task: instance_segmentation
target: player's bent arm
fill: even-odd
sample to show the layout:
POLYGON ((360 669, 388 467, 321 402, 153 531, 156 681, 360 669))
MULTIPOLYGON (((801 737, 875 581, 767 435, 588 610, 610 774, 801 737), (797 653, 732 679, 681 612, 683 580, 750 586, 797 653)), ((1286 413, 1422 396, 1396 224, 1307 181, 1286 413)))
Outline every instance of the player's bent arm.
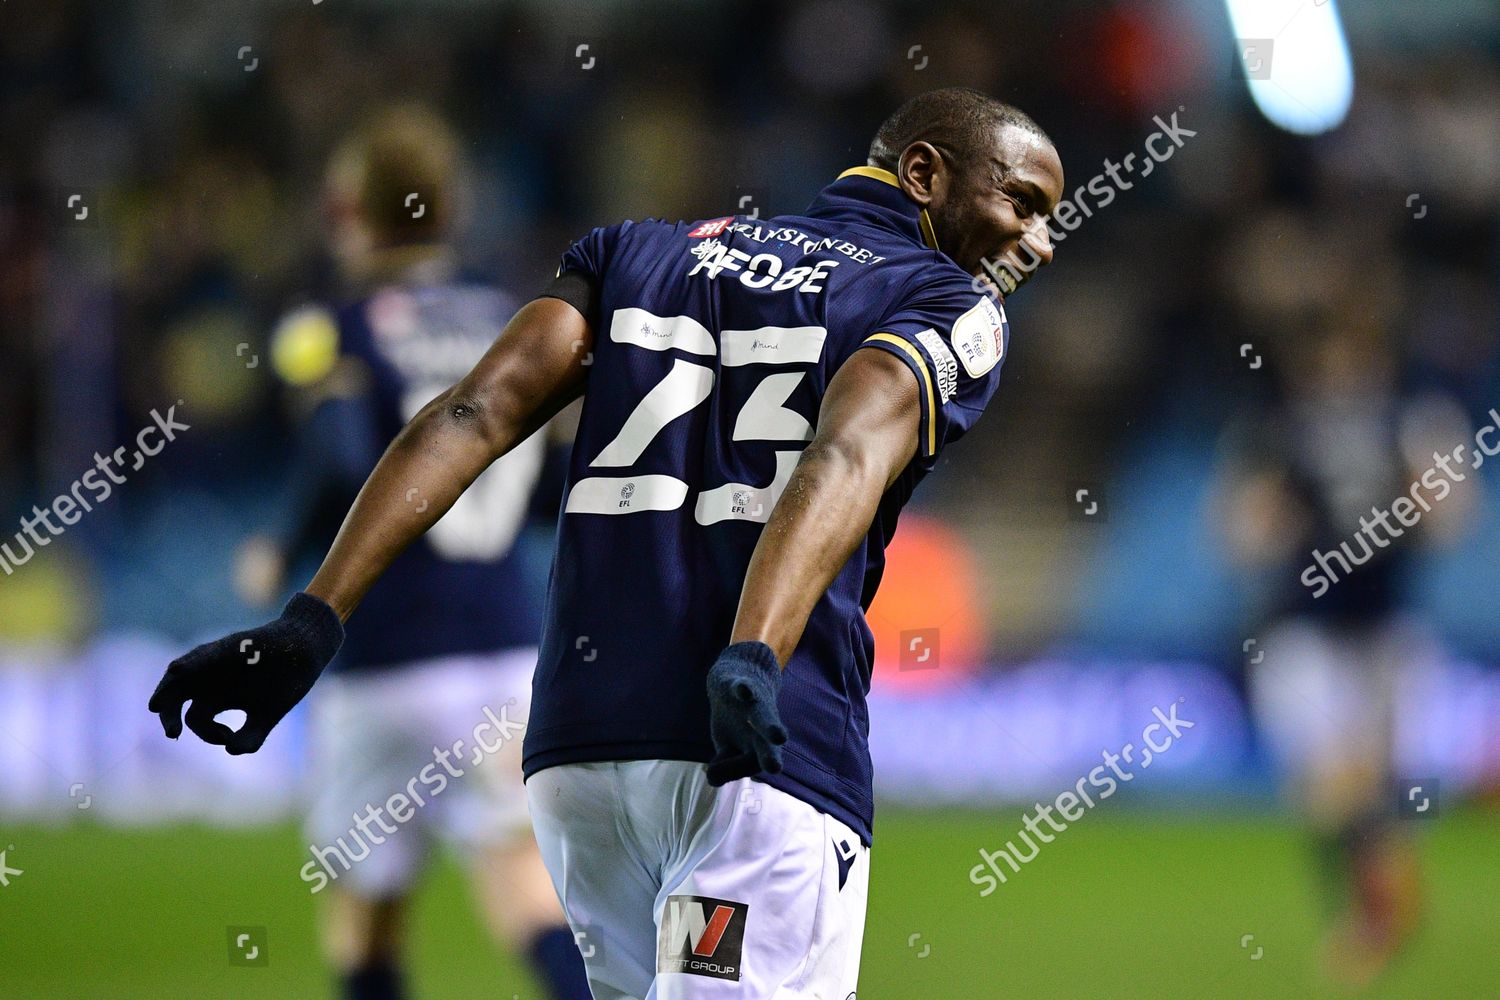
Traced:
POLYGON ((583 363, 592 349, 592 330, 577 308, 556 298, 539 298, 522 307, 471 372, 421 410, 394 439, 360 491, 329 552, 306 592, 326 602, 346 621, 365 593, 396 556, 431 527, 490 464, 533 433, 583 391, 587 369, 583 363))
POLYGON ((433 525, 486 466, 528 436, 583 390, 586 370, 581 362, 592 342, 589 326, 576 307, 554 299, 541 299, 521 309, 471 373, 419 413, 393 442, 363 487, 320 571, 306 592, 295 594, 277 620, 200 645, 171 662, 147 704, 159 716, 165 735, 176 740, 185 725, 207 744, 224 746, 230 754, 254 753, 284 716, 306 695, 343 643, 343 622, 378 576, 404 547, 433 525), (245 722, 232 731, 216 717, 231 708, 245 712, 245 722))
POLYGON ((812 610, 857 547, 863 543, 882 497, 916 453, 920 418, 918 386, 906 364, 885 350, 858 349, 834 376, 822 400, 817 429, 775 507, 751 557, 730 642, 756 641, 768 644, 783 667, 797 646, 812 610))

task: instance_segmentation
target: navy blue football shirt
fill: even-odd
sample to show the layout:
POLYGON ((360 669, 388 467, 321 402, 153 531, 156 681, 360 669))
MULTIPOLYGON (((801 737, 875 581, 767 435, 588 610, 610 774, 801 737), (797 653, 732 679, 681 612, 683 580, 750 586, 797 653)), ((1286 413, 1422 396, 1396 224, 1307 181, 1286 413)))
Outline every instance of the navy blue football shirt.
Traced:
MULTIPOLYGON (((495 340, 514 311, 514 300, 489 284, 458 278, 440 266, 410 269, 369 294, 333 308, 307 306, 288 315, 272 339, 273 364, 284 381, 306 390, 313 401, 296 478, 305 482, 298 506, 335 511, 319 528, 331 533, 389 442, 418 410, 465 375, 495 340)), ((541 628, 540 578, 518 547, 544 460, 545 436, 539 432, 487 469, 425 536, 402 553, 375 583, 348 622, 344 644, 331 671, 382 669, 448 656, 534 646, 541 628)), ((427 501, 413 490, 407 501, 415 506, 427 501)), ((301 518, 316 517, 316 509, 296 511, 301 518)), ((316 538, 320 552, 332 538, 316 538)))
POLYGON ((887 171, 860 166, 823 190, 804 215, 759 219, 736 216, 695 223, 628 222, 594 231, 567 250, 559 272, 585 276, 596 291, 595 339, 578 433, 570 463, 525 750, 525 773, 568 762, 634 759, 712 759, 705 674, 729 639, 746 570, 760 533, 814 430, 823 393, 840 366, 858 349, 886 350, 907 364, 918 383, 921 411, 918 454, 883 498, 868 535, 818 602, 785 672, 778 706, 789 732, 784 773, 760 778, 848 824, 870 841, 873 809, 867 706, 874 642, 863 613, 874 596, 899 510, 945 446, 971 428, 994 391, 1009 335, 1002 308, 934 244, 930 223, 887 171))

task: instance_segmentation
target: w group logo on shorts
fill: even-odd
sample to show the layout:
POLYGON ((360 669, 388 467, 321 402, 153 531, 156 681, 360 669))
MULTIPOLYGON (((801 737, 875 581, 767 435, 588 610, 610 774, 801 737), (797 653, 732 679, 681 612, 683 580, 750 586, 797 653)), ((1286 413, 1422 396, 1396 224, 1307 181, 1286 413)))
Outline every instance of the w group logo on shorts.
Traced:
POLYGON ((657 973, 685 973, 736 981, 740 980, 744 937, 749 904, 693 895, 671 895, 667 901, 659 932, 657 966, 657 973))

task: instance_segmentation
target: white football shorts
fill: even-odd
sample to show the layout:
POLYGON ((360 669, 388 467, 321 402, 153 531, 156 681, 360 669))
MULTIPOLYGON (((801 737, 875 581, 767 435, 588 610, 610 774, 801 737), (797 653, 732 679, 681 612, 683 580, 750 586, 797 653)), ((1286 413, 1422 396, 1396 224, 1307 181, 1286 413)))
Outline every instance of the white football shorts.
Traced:
POLYGON ((1398 620, 1353 631, 1341 631, 1316 620, 1301 618, 1280 622, 1264 639, 1264 657, 1250 667, 1250 694, 1258 723, 1277 762, 1289 775, 1350 761, 1360 762, 1383 774, 1391 767, 1400 688, 1422 651, 1421 638, 1398 620))
POLYGON ((374 899, 403 893, 419 875, 439 839, 468 854, 528 832, 528 812, 520 764, 523 729, 529 710, 531 681, 538 653, 533 649, 445 657, 371 672, 339 673, 323 678, 311 696, 312 796, 306 826, 311 848, 323 848, 323 868, 337 884, 374 899), (378 820, 357 821, 373 807, 379 810, 378 820))
POLYGON ((867 900, 869 850, 849 827, 797 798, 749 778, 714 788, 708 784, 703 763, 644 760, 558 765, 534 774, 527 784, 536 839, 584 958, 595 1000, 848 1000, 855 995, 867 900))

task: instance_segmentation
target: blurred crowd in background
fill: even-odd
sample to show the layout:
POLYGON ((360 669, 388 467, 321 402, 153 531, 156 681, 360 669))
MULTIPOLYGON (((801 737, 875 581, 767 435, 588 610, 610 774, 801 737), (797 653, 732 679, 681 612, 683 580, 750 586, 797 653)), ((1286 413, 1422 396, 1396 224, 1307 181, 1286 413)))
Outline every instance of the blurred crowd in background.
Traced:
MULTIPOLYGON (((915 500, 941 552, 958 545, 970 570, 922 574, 963 579, 973 659, 996 668, 1048 655, 1182 658, 1234 675, 1267 601, 1262 571, 1234 557, 1236 503, 1226 497, 1244 424, 1286 399, 1312 344, 1333 343, 1384 373, 1379 392, 1441 414, 1449 447, 1468 441, 1500 401, 1500 11, 1486 3, 1352 3, 1342 8, 1356 69, 1355 104, 1341 129, 1311 140, 1277 130, 1249 102, 1224 8, 1207 0, 1037 4, 810 2, 545 4, 86 2, 6 5, 0 19, 0 521, 0 539, 170 405, 190 427, 90 514, 0 583, 0 650, 75 649, 105 634, 145 632, 176 644, 249 621, 229 582, 234 546, 276 519, 292 424, 267 360, 267 336, 285 310, 334 289, 319 199, 327 154, 364 115, 393 101, 424 101, 452 118, 467 142, 469 216, 459 240, 467 263, 525 298, 544 285, 570 239, 617 219, 799 212, 822 184, 863 159, 873 129, 907 95, 942 85, 972 85, 1027 109, 1055 139, 1073 190, 1141 146, 1161 117, 1193 132, 1172 155, 1068 234, 1050 268, 1006 304, 1014 335, 1001 388, 986 417, 915 500)), ((1487 467, 1462 494, 1465 516, 1402 564, 1400 601, 1432 624, 1454 657, 1500 663, 1500 494, 1487 467)))

